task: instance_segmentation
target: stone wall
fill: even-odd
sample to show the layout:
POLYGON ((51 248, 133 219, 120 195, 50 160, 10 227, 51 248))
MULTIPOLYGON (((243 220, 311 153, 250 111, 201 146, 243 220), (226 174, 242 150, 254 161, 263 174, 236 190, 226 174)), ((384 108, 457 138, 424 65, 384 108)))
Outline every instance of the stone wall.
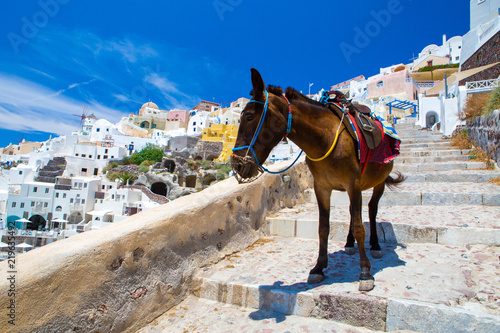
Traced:
MULTIPOLYGON (((461 67, 461 71, 475 68, 486 65, 495 63, 500 61, 500 32, 499 32, 489 40, 482 46, 467 60, 463 63, 461 67)), ((465 82, 469 82, 485 80, 498 78, 500 75, 500 64, 480 72, 464 80, 460 81, 459 85, 465 85, 465 82)))
POLYGON ((200 140, 197 144, 195 148, 193 150, 193 158, 195 159, 200 158, 204 160, 208 159, 217 158, 221 154, 223 147, 223 142, 216 142, 206 141, 200 140))
MULTIPOLYGON (((0 262, 0 306, 3 319, 0 323, 0 332, 67 332, 71 331, 92 332, 134 332, 183 300, 194 288, 193 278, 200 268, 212 264, 233 253, 244 249, 269 232, 265 218, 268 214, 304 201, 304 191, 312 185, 312 178, 303 160, 287 172, 292 181, 283 182, 283 175, 266 174, 250 184, 238 184, 234 177, 216 184, 205 190, 130 217, 118 223, 96 230, 79 234, 17 256, 15 264, 15 298, 16 326, 10 326, 7 321, 7 308, 12 298, 7 296, 11 285, 7 279, 10 268, 7 261, 0 262)), ((277 164, 270 169, 279 170, 283 165, 277 164)))
POLYGON ((466 126, 468 135, 475 145, 479 146, 488 153, 491 158, 495 160, 498 164, 500 160, 500 110, 495 110, 487 116, 483 116, 467 122, 466 126))

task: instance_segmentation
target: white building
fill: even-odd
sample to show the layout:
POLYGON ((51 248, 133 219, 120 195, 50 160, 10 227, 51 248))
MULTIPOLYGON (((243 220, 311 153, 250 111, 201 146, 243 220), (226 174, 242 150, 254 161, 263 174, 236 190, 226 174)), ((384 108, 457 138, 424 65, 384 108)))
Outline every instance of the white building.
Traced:
POLYGON ((471 56, 500 31, 500 0, 485 0, 481 1, 471 0, 471 26, 470 30, 463 38, 463 45, 461 59, 461 67, 471 56))
POLYGON ((202 134, 204 128, 210 126, 210 120, 212 117, 210 116, 210 112, 204 111, 199 111, 189 119, 188 131, 188 135, 197 135, 202 134))
POLYGON ((462 42, 463 38, 460 36, 456 36, 448 40, 446 39, 446 35, 443 35, 442 45, 440 46, 433 44, 427 46, 419 53, 418 57, 411 65, 411 70, 415 70, 422 67, 429 66, 439 65, 444 64, 453 64, 460 63, 462 50, 462 42))

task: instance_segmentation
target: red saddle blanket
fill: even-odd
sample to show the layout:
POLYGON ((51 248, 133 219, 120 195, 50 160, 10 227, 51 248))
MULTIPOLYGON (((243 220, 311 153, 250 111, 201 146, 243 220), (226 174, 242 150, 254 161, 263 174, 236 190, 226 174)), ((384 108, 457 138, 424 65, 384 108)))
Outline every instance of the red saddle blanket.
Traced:
POLYGON ((348 114, 351 120, 351 124, 354 128, 357 134, 358 138, 358 154, 361 165, 367 162, 384 163, 388 163, 393 160, 399 155, 400 151, 400 140, 392 137, 386 133, 384 133, 384 128, 381 122, 377 120, 375 121, 382 130, 383 139, 380 145, 375 149, 369 150, 366 144, 365 140, 356 123, 354 116, 350 114, 348 114))

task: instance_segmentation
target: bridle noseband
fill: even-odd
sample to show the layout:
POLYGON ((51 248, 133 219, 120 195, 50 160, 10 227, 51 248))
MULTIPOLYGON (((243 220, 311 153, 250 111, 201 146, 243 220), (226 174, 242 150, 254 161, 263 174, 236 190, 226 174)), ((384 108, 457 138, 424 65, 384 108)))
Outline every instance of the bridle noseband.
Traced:
MULTIPOLYGON (((242 179, 236 171, 237 179, 240 183, 245 182, 250 182, 258 178, 264 171, 273 174, 279 174, 284 172, 291 168, 296 162, 303 152, 302 150, 293 163, 285 169, 277 172, 271 171, 261 165, 256 155, 253 147, 260 132, 266 116, 269 104, 269 99, 268 92, 266 89, 265 92, 266 101, 264 102, 259 101, 255 100, 251 100, 247 103, 255 103, 264 104, 264 110, 263 110, 259 124, 250 144, 246 146, 232 148, 232 152, 247 149, 245 156, 243 157, 233 154, 232 157, 240 161, 245 163, 249 162, 257 165, 259 173, 258 175, 247 180, 242 179), (248 156, 250 151, 254 158, 255 162, 248 156)), ((292 119, 291 104, 284 94, 283 96, 287 102, 289 109, 286 134, 285 135, 286 138, 291 131, 292 119)))

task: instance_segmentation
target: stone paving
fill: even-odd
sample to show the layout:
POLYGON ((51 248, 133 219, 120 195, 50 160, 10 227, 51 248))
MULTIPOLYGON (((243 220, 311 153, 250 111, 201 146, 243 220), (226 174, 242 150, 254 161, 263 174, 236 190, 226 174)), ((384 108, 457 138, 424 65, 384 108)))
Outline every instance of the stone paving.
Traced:
POLYGON ((286 316, 277 312, 244 308, 190 296, 186 300, 157 319, 153 323, 137 332, 142 333, 186 333, 190 332, 209 333, 219 332, 224 333, 300 333, 360 333, 381 332, 364 328, 360 328, 340 323, 313 318, 306 318, 292 315, 286 316))
POLYGON ((375 280, 375 288, 369 292, 358 292, 359 255, 348 256, 343 249, 343 243, 329 242, 329 264, 325 272, 325 281, 316 285, 306 284, 309 270, 314 266, 317 257, 318 241, 297 238, 267 237, 245 251, 238 253, 215 265, 207 268, 200 275, 200 297, 250 308, 271 310, 286 314, 324 318, 332 318, 352 325, 391 330, 392 322, 403 318, 390 318, 394 313, 388 313, 387 306, 400 307, 408 301, 429 307, 444 305, 456 312, 450 316, 442 316, 441 321, 450 321, 457 314, 467 313, 492 321, 500 330, 500 248, 483 245, 449 246, 430 244, 383 245, 384 256, 380 259, 374 259, 369 255, 375 280), (364 318, 359 315, 359 311, 366 311, 371 315, 364 318), (332 302, 336 304, 334 312, 327 306, 332 302), (349 304, 351 299, 358 300, 358 304, 349 304), (321 301, 326 298, 333 298, 325 304, 321 301))
MULTIPOLYGON (((485 206, 477 210, 477 206, 465 205, 454 206, 452 210, 447 206, 412 206, 399 206, 396 208, 389 206, 381 206, 378 211, 377 221, 398 224, 408 224, 425 226, 444 227, 485 228, 500 229, 500 208, 495 206, 485 206), (432 213, 432 217, 428 218, 430 213, 432 213)), ((319 220, 319 212, 316 204, 309 203, 298 205, 291 209, 284 209, 277 213, 269 216, 267 220, 278 219, 311 220, 315 221, 319 220)), ((332 223, 339 222, 349 222, 350 218, 348 206, 336 206, 331 208, 330 213, 330 220, 332 223)), ((363 221, 368 222, 368 209, 365 204, 362 213, 363 221)))

